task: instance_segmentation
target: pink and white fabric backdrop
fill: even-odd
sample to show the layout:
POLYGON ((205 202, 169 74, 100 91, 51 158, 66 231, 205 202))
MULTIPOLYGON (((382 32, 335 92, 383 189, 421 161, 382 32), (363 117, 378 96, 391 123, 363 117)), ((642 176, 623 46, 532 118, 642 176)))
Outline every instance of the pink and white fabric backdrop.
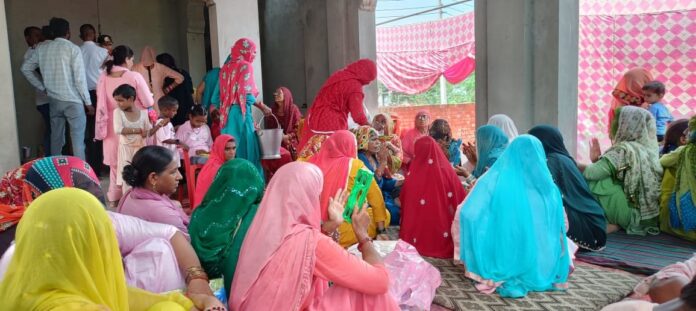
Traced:
POLYGON ((634 67, 642 67, 650 70, 654 78, 665 83, 667 90, 664 101, 676 119, 693 116, 696 105, 696 0, 618 0, 614 1, 596 0, 582 0, 580 13, 578 128, 578 159, 588 160, 588 142, 591 137, 599 136, 604 151, 610 146, 607 130, 607 115, 612 99, 611 93, 616 84, 625 72, 634 67))
POLYGON ((424 92, 434 85, 443 73, 450 83, 457 83, 462 81, 474 71, 475 61, 473 56, 475 49, 474 14, 466 14, 458 16, 431 22, 392 27, 381 27, 377 29, 377 56, 378 78, 388 89, 409 94, 416 94, 424 92))
MULTIPOLYGON (((690 117, 696 107, 696 0, 581 0, 579 39, 578 155, 579 160, 588 160, 588 139, 598 136, 602 142, 603 150, 609 147, 607 115, 612 100, 611 93, 614 87, 625 71, 634 67, 643 67, 649 69, 656 79, 665 82, 667 89, 665 101, 675 118, 690 117)), ((473 72, 475 66, 474 55, 475 49, 474 12, 433 22, 393 27, 382 27, 377 29, 377 62, 379 79, 390 90, 411 94, 421 93, 429 89, 443 73, 450 82, 456 83, 461 81, 473 72)))

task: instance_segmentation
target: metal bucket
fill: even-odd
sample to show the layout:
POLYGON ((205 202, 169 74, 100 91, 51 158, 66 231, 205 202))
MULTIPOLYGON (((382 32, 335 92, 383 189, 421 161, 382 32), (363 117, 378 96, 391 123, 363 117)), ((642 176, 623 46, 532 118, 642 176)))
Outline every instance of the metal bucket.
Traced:
POLYGON ((259 125, 256 127, 259 127, 256 132, 259 141, 261 152, 261 159, 267 160, 268 159, 277 159, 281 158, 280 151, 281 146, 283 139, 283 130, 280 125, 276 116, 271 114, 274 118, 278 127, 274 129, 261 129, 260 125, 266 118, 262 118, 259 122, 259 125))

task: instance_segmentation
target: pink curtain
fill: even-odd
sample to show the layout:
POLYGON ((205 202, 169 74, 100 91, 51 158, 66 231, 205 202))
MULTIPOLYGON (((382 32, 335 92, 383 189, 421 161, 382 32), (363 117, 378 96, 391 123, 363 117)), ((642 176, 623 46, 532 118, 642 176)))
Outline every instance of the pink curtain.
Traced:
POLYGON ((463 81, 473 70, 474 63, 473 56, 475 50, 474 17, 473 12, 446 19, 430 22, 393 27, 382 27, 377 29, 377 56, 378 78, 388 89, 409 94, 417 94, 426 91, 434 84, 443 73, 449 81, 463 81))

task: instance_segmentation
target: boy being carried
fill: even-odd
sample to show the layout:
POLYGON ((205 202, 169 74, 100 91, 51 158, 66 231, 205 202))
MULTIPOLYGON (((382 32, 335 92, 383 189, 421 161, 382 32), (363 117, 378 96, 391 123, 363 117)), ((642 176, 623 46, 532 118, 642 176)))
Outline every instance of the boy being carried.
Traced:
POLYGON ((652 81, 645 84, 642 88, 644 94, 645 102, 649 105, 648 109, 655 119, 656 123, 657 135, 658 142, 662 142, 668 125, 673 121, 673 117, 662 101, 666 91, 665 86, 661 81, 652 81))

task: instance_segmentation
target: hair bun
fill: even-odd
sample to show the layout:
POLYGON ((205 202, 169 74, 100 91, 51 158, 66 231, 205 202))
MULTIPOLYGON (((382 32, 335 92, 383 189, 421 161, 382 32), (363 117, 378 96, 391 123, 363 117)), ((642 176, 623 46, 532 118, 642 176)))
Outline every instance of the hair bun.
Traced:
POLYGON ((134 187, 139 184, 138 181, 139 176, 138 175, 138 171, 133 165, 129 164, 123 168, 122 177, 123 179, 129 186, 134 187))

